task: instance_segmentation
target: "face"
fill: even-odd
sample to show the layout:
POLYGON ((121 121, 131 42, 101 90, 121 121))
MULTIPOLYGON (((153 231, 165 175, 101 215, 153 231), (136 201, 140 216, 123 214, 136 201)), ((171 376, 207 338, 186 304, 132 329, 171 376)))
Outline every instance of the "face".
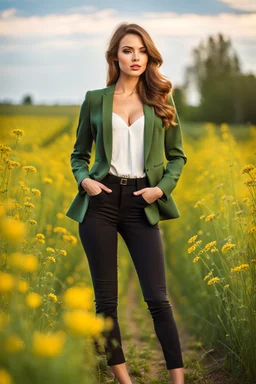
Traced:
POLYGON ((119 64, 120 70, 129 76, 135 76, 139 77, 145 70, 147 65, 148 59, 148 54, 145 46, 141 37, 135 34, 127 34, 120 40, 119 47, 117 56, 119 64), (133 65, 138 65, 138 68, 132 68, 133 65))

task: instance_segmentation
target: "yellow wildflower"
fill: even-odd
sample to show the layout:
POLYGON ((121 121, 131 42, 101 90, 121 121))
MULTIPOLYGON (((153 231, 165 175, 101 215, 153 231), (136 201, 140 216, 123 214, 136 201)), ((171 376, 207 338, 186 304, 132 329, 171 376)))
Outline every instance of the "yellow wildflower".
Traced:
POLYGON ((6 340, 4 342, 4 348, 7 352, 11 353, 15 353, 21 351, 25 349, 25 344, 23 340, 17 335, 15 334, 11 334, 13 335, 8 336, 6 340))
POLYGON ((256 226, 254 226, 250 228, 248 230, 249 235, 250 234, 256 232, 256 226))
POLYGON ((41 298, 41 296, 35 292, 30 292, 26 297, 26 303, 29 308, 36 308, 40 306, 42 301, 41 298))
POLYGON ((212 247, 215 245, 216 245, 216 241, 215 240, 205 245, 204 250, 207 251, 212 247))
POLYGON ((196 238, 197 240, 198 235, 195 235, 191 237, 188 241, 188 243, 192 243, 195 242, 196 238))
POLYGON ((46 251, 50 253, 55 253, 55 250, 53 248, 49 247, 48 248, 47 246, 46 251))
POLYGON ((198 261, 200 258, 201 257, 196 256, 193 260, 194 263, 198 261))
POLYGON ((205 219, 206 223, 207 221, 211 221, 215 218, 215 214, 213 213, 209 214, 205 219))
POLYGON ((59 233, 66 234, 67 233, 67 229, 62 227, 55 227, 53 231, 55 232, 53 233, 59 233))
POLYGON ((14 288, 15 280, 13 276, 11 274, 3 272, 0 272, 0 292, 3 293, 10 292, 14 288))
POLYGON ((66 333, 62 331, 59 331, 54 334, 52 333, 42 333, 38 331, 35 331, 33 335, 32 345, 33 353, 38 356, 43 357, 52 358, 57 356, 62 352, 64 344, 66 340, 66 333))
POLYGON ((24 131, 20 129, 15 129, 11 132, 18 136, 23 136, 24 135, 24 131))
POLYGON ((207 284, 210 285, 214 284, 219 281, 220 281, 219 277, 215 277, 211 279, 210 279, 207 284))
POLYGON ((44 179, 43 177, 43 182, 47 184, 52 184, 53 183, 53 179, 46 177, 44 179))
POLYGON ((27 221, 32 225, 38 224, 37 223, 37 221, 35 220, 31 219, 27 221))
POLYGON ((6 146, 2 144, 0 144, 0 152, 2 152, 4 154, 8 154, 13 151, 12 150, 9 146, 6 146))
POLYGON ((48 295, 48 296, 52 301, 57 302, 57 296, 55 294, 51 293, 49 294, 48 295))
POLYGON ((32 172, 33 173, 37 172, 36 168, 33 166, 23 166, 23 169, 27 171, 28 172, 32 172))
POLYGON ((239 266, 237 266, 233 268, 231 268, 231 272, 241 272, 239 271, 245 270, 249 268, 249 264, 242 264, 239 266))
POLYGON ((51 257, 47 257, 45 262, 42 264, 48 264, 52 262, 53 263, 57 262, 56 261, 56 259, 54 257, 50 256, 51 257))
POLYGON ((192 245, 192 246, 188 248, 188 253, 191 253, 196 250, 196 244, 192 245))
POLYGON ((36 235, 36 237, 39 243, 44 244, 45 242, 45 236, 42 234, 40 233, 36 235))
POLYGON ((68 276, 66 279, 66 281, 70 284, 72 284, 74 282, 74 278, 72 276, 68 276))
POLYGON ((60 254, 63 256, 67 256, 67 251, 62 249, 61 251, 60 249, 60 254))
POLYGON ((20 163, 15 161, 9 160, 9 158, 6 162, 8 169, 13 169, 15 167, 19 167, 20 165, 20 163))
POLYGON ((31 190, 34 195, 37 196, 41 196, 41 191, 39 189, 33 188, 31 189, 33 190, 31 190))
POLYGON ((204 278, 204 280, 206 280, 212 275, 212 271, 210 271, 204 278))
POLYGON ((33 203, 29 202, 25 202, 24 205, 25 207, 30 208, 34 208, 35 207, 33 203))
POLYGON ((67 327, 72 333, 76 335, 91 336, 99 335, 104 328, 104 320, 100 317, 95 316, 88 311, 80 310, 75 310, 70 312, 65 313, 63 317, 64 322, 67 327))
POLYGON ((241 173, 242 174, 249 173, 256 168, 255 167, 253 164, 248 164, 242 168, 241 173))
POLYGON ((15 252, 11 254, 9 258, 10 265, 23 271, 28 272, 33 272, 37 270, 39 264, 38 259, 35 255, 30 254, 26 255, 18 252, 15 252))
POLYGON ((0 230, 2 234, 2 235, 6 240, 11 242, 13 243, 17 243, 21 241, 25 236, 27 232, 27 230, 26 225, 22 222, 11 217, 4 217, 0 222, 0 230))
POLYGON ((234 248, 235 246, 235 244, 230 244, 232 243, 228 242, 222 246, 222 252, 225 253, 229 251, 229 250, 234 248))
POLYGON ((16 288, 18 292, 23 293, 27 292, 27 291, 29 287, 29 285, 27 281, 25 280, 19 280, 17 283, 16 288))
POLYGON ((90 309, 92 304, 92 292, 91 288, 85 287, 71 287, 66 290, 63 296, 63 305, 71 309, 90 309))
POLYGON ((13 384, 13 382, 12 378, 9 373, 5 369, 1 368, 0 369, 0 383, 3 384, 13 384))
POLYGON ((71 235, 63 235, 63 237, 62 237, 64 241, 70 242, 71 244, 76 245, 77 243, 77 238, 75 236, 71 235))

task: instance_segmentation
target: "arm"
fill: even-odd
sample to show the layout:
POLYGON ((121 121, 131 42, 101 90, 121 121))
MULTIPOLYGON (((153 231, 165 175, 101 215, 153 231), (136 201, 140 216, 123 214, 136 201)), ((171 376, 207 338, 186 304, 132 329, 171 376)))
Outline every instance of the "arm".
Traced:
POLYGON ((165 147, 165 155, 168 162, 165 169, 163 177, 157 185, 163 192, 163 196, 159 199, 166 202, 168 197, 176 186, 184 166, 187 162, 187 158, 182 148, 182 136, 180 122, 179 118, 174 101, 172 95, 171 95, 169 100, 169 104, 175 108, 176 112, 175 122, 179 124, 175 126, 170 126, 165 132, 165 139, 164 143, 165 147))
POLYGON ((73 151, 70 158, 71 165, 72 171, 76 180, 78 185, 78 189, 80 194, 84 194, 86 192, 81 185, 82 179, 89 177, 89 165, 91 156, 91 152, 93 140, 92 133, 91 133, 89 108, 90 104, 89 99, 90 91, 87 91, 85 98, 80 108, 80 112, 78 126, 76 132, 76 139, 73 151))

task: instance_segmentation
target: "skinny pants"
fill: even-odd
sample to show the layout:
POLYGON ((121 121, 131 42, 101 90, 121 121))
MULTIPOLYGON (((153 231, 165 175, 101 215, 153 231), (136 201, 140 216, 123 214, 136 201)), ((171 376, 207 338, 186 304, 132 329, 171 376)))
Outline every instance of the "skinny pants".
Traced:
POLYGON ((155 331, 163 351, 167 370, 183 367, 183 361, 177 327, 167 295, 163 245, 159 225, 151 225, 148 221, 144 209, 149 203, 140 195, 133 195, 134 191, 150 186, 146 178, 128 179, 130 184, 124 185, 120 184, 120 177, 108 173, 100 182, 112 189, 112 193, 102 190, 99 194, 90 196, 89 204, 84 219, 79 225, 79 235, 88 261, 94 289, 96 313, 113 319, 114 326, 107 334, 104 347, 108 366, 120 364, 125 362, 117 313, 118 299, 118 263, 117 259, 118 233, 122 236, 126 244, 137 272, 144 299, 147 304, 147 308, 151 314, 155 331))

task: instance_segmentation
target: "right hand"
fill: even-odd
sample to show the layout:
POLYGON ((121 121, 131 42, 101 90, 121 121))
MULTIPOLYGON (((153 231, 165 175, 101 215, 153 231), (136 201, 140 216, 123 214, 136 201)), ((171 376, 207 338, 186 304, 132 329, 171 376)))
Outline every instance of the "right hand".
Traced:
POLYGON ((113 191, 103 184, 97 181, 90 178, 86 178, 82 180, 81 185, 85 190, 88 194, 90 196, 96 195, 100 193, 103 189, 104 190, 107 192, 111 192, 113 191))

